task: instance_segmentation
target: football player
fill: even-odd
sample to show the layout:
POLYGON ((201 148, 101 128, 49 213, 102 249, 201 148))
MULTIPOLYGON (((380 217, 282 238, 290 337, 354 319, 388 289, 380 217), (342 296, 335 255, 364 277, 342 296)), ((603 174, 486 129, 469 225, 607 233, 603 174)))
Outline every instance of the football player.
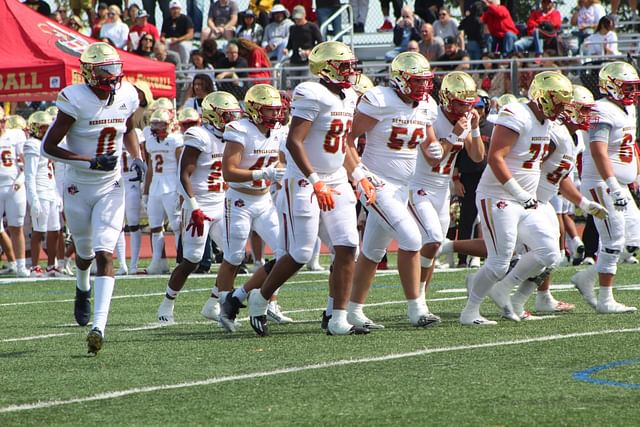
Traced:
POLYGON ((422 156, 418 157, 415 173, 410 182, 411 194, 409 207, 419 226, 422 237, 422 246, 420 254, 421 271, 420 280, 423 300, 433 272, 436 254, 447 233, 450 221, 450 185, 458 153, 464 148, 472 161, 481 162, 486 154, 479 127, 479 114, 474 108, 477 97, 477 90, 475 82, 468 74, 460 71, 453 71, 445 76, 442 81, 439 96, 441 104, 438 108, 437 117, 433 126, 439 140, 434 145, 442 147, 442 158, 422 156))
MULTIPOLYGON (((220 246, 222 245, 222 228, 224 212, 225 185, 222 174, 222 159, 225 146, 222 139, 225 125, 241 118, 241 110, 237 99, 230 93, 219 91, 207 95, 202 102, 203 125, 188 128, 184 134, 184 148, 179 167, 179 178, 183 197, 182 216, 183 222, 186 226, 182 233, 183 260, 172 272, 166 291, 165 297, 158 310, 158 319, 161 324, 170 324, 174 322, 174 306, 175 300, 190 274, 196 269, 204 253, 207 235, 220 246)), ((218 320, 219 305, 217 299, 204 306, 202 315, 212 320, 218 320)))
POLYGON ((150 138, 145 138, 145 147, 147 163, 149 172, 146 176, 143 193, 143 202, 146 206, 152 242, 152 259, 147 269, 147 274, 155 274, 168 273, 169 269, 166 258, 162 258, 164 243, 163 223, 166 217, 175 235, 180 233, 180 215, 178 189, 178 164, 183 148, 182 135, 178 132, 174 132, 174 118, 170 110, 158 109, 151 114, 150 121, 150 138))
POLYGON ((131 117, 139 103, 137 92, 131 84, 123 81, 122 62, 116 50, 106 43, 98 42, 88 46, 80 57, 81 71, 86 83, 70 85, 59 93, 56 105, 59 109, 57 117, 44 139, 43 149, 46 156, 66 164, 64 191, 64 210, 76 249, 76 298, 74 314, 78 323, 83 326, 89 322, 90 308, 89 298, 90 292, 89 268, 95 256, 97 264, 97 274, 95 280, 95 298, 93 326, 87 336, 88 352, 95 354, 102 348, 110 303, 115 281, 113 269, 112 254, 124 221, 124 193, 119 164, 123 143, 133 158, 131 166, 141 178, 147 168, 141 158, 136 134, 131 122, 131 117), (66 135, 66 148, 58 146, 66 135))
POLYGON ((41 155, 42 140, 54 118, 42 110, 34 113, 29 117, 28 122, 30 137, 25 143, 24 147, 25 165, 25 186, 30 208, 32 231, 31 239, 32 277, 43 277, 44 273, 39 265, 41 242, 46 232, 48 261, 46 272, 46 277, 58 277, 65 276, 58 269, 56 265, 56 255, 60 226, 60 218, 58 207, 53 161, 41 155))
POLYGON ((581 192, 587 198, 605 206, 610 216, 606 219, 594 218, 600 241, 598 258, 595 265, 575 274, 571 280, 582 294, 587 302, 600 313, 624 313, 635 312, 636 308, 615 301, 612 292, 619 256, 625 248, 632 254, 640 245, 640 212, 629 192, 628 185, 634 182, 638 176, 638 160, 636 142, 636 104, 640 95, 640 79, 634 66, 625 62, 617 61, 605 65, 599 72, 599 90, 604 97, 596 102, 594 123, 589 132, 589 144, 583 155, 581 192), (597 278, 600 288, 597 300, 593 290, 597 278))
POLYGON ((398 241, 398 267, 400 278, 408 305, 409 320, 415 326, 427 326, 439 321, 437 317, 430 314, 420 297, 420 259, 419 252, 421 244, 419 227, 407 208, 409 193, 408 184, 415 171, 417 157, 425 155, 431 160, 442 155, 432 125, 437 115, 435 102, 429 96, 433 77, 428 61, 420 53, 406 52, 398 55, 391 64, 390 78, 391 86, 377 86, 367 91, 359 100, 352 129, 347 140, 356 157, 355 141, 366 132, 366 143, 361 163, 371 173, 376 189, 376 201, 368 207, 368 215, 364 229, 362 253, 357 260, 351 296, 348 307, 347 319, 350 324, 371 329, 383 328, 364 315, 363 307, 378 265, 392 239, 398 241), (437 152, 433 154, 431 144, 437 145, 437 152))
MULTIPOLYGON (((341 335, 369 331, 363 328, 356 328, 347 322, 346 308, 352 280, 358 238, 355 206, 356 200, 343 166, 346 152, 346 139, 351 127, 357 96, 352 86, 357 77, 356 60, 351 50, 344 43, 331 41, 315 45, 309 56, 309 65, 311 73, 321 78, 319 82, 303 82, 294 89, 292 104, 292 118, 286 142, 287 166, 279 210, 282 217, 281 245, 286 254, 280 257, 259 290, 252 292, 249 300, 250 322, 255 332, 262 336, 268 335, 267 316, 268 302, 273 293, 311 259, 318 236, 320 224, 324 227, 335 253, 332 273, 330 279, 330 293, 333 297, 333 316, 328 325, 328 334, 341 335)), ((375 191, 360 168, 358 180, 366 181, 364 190, 370 203, 375 197, 375 191)))
MULTIPOLYGON (((550 122, 558 117, 572 100, 572 83, 562 73, 545 71, 535 76, 529 89, 529 104, 524 104, 517 102, 508 104, 500 110, 492 136, 488 157, 488 166, 483 173, 477 191, 477 201, 488 255, 485 263, 475 274, 467 276, 468 300, 459 320, 464 325, 493 325, 497 323, 481 316, 479 310, 481 302, 494 284, 505 276, 518 240, 531 249, 520 260, 516 266, 520 272, 518 276, 524 279, 538 275, 546 268, 553 266, 559 260, 559 250, 550 251, 549 248, 557 247, 557 231, 548 226, 543 210, 537 210, 536 191, 540 174, 540 164, 548 150, 550 122)), ((508 306, 510 318, 516 321, 521 320, 508 306)))

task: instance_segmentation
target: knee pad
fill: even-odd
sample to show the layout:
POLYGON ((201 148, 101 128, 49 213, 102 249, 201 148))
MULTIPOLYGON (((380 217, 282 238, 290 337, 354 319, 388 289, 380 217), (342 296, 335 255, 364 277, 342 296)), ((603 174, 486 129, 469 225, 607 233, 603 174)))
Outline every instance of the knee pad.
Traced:
POLYGON ((234 266, 240 266, 245 257, 244 253, 240 252, 232 254, 228 254, 225 252, 223 256, 223 259, 230 264, 234 266))
POLYGON ((386 253, 386 249, 372 249, 363 248, 362 253, 365 257, 373 262, 378 263, 381 261, 386 253))
POLYGON ((313 253, 313 245, 308 247, 298 248, 294 248, 289 251, 289 254, 293 259, 296 263, 303 265, 307 263, 312 259, 313 253))
POLYGON ((407 251, 417 251, 421 249, 422 243, 422 239, 419 230, 415 224, 409 225, 409 221, 405 221, 400 223, 394 224, 394 228, 398 229, 397 238, 398 248, 407 251))
POLYGON ((540 263, 541 267, 548 269, 554 269, 559 263, 562 257, 562 256, 558 250, 547 250, 543 251, 536 251, 535 256, 536 261, 540 263))
POLYGON ((509 270, 510 260, 498 260, 487 258, 484 266, 486 269, 487 278, 495 282, 499 281, 506 275, 509 270))
POLYGON ((604 248, 600 250, 596 264, 596 272, 606 274, 611 274, 615 275, 617 271, 617 263, 620 256, 621 251, 617 249, 608 248, 604 248))
POLYGON ((433 264, 434 260, 432 258, 428 258, 424 256, 421 255, 420 258, 421 267, 424 268, 430 268, 433 264))
POLYGON ((276 262, 276 260, 274 259, 272 259, 268 261, 263 266, 267 274, 269 274, 276 262))

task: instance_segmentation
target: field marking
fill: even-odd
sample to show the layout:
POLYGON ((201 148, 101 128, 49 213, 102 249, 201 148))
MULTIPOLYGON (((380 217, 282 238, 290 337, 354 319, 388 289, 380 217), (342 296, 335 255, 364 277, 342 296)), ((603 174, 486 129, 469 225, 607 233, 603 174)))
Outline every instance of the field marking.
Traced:
POLYGON ((35 336, 25 337, 12 338, 4 339, 0 340, 0 343, 12 342, 25 341, 50 338, 57 337, 73 335, 72 333, 59 333, 55 334, 51 334, 35 336))
MULTIPOLYGON (((575 290, 577 290, 573 284, 551 284, 551 290, 558 292, 565 292, 575 290)), ((633 291, 640 290, 640 284, 627 284, 625 285, 615 285, 613 290, 626 290, 633 291)), ((443 294, 452 293, 466 293, 468 289, 464 288, 448 288, 446 289, 437 290, 436 293, 445 293, 443 294)), ((597 288, 597 284, 594 288, 597 288)))
POLYGON ((368 363, 382 362, 439 353, 444 353, 477 349, 499 347, 561 340, 566 339, 622 333, 635 333, 640 332, 640 328, 631 328, 629 329, 619 329, 573 333, 560 335, 551 335, 525 339, 493 342, 469 345, 424 349, 411 352, 390 354, 381 356, 343 360, 259 372, 210 378, 203 380, 153 386, 139 387, 123 390, 100 393, 89 396, 63 400, 53 400, 11 405, 0 408, 0 413, 6 413, 27 411, 80 403, 108 400, 121 397, 152 392, 187 388, 268 377, 299 372, 368 363))

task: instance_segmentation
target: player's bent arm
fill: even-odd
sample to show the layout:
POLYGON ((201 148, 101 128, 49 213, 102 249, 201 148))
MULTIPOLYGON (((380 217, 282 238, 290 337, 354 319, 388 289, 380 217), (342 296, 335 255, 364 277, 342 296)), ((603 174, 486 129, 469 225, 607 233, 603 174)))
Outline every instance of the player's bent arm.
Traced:
POLYGON ((512 148, 515 144, 519 136, 518 133, 502 125, 496 125, 492 133, 491 142, 487 158, 487 163, 500 183, 504 184, 512 178, 512 174, 505 161, 505 157, 509 154, 512 148))
POLYGON ((314 171, 308 158, 304 148, 304 141, 312 125, 313 122, 294 116, 291 121, 289 133, 287 138, 286 147, 289 151, 293 160, 302 173, 307 177, 313 173, 314 171))
POLYGON ((583 197, 580 192, 575 186, 572 180, 565 177, 559 182, 559 190, 560 194, 572 203, 577 206, 579 206, 581 202, 583 197))
POLYGON ((222 161, 222 171, 225 182, 246 182, 254 180, 252 170, 240 168, 240 165, 244 151, 244 146, 240 143, 232 141, 226 141, 222 161))
POLYGON ((68 164, 80 168, 90 168, 91 158, 77 154, 68 150, 58 147, 62 140, 75 122, 75 119, 61 111, 59 111, 56 117, 56 120, 50 128, 44 138, 41 151, 45 156, 53 160, 68 164))
POLYGON ((191 177, 197 166, 197 160, 201 152, 194 147, 186 146, 183 151, 180 161, 179 177, 183 192, 186 197, 191 198, 193 197, 193 192, 191 184, 191 177))
MULTIPOLYGON (((439 165, 444 155, 444 148, 437 139, 435 132, 432 126, 426 126, 426 140, 420 144, 420 148, 421 152, 425 159, 428 165, 432 167, 439 165), (433 150, 433 147, 429 148, 430 144, 435 144, 440 145, 440 156, 434 156, 434 152, 438 150, 433 150)), ((451 146, 449 146, 448 149, 450 151, 451 146)))
MULTIPOLYGON (((356 110, 352 127, 350 132, 347 136, 347 148, 344 162, 344 166, 348 173, 351 175, 354 170, 360 163, 360 157, 357 151, 356 142, 358 138, 375 127, 378 122, 378 120, 356 110)), ((357 176, 352 178, 356 181, 360 180, 356 178, 362 178, 362 175, 357 174, 357 176)))

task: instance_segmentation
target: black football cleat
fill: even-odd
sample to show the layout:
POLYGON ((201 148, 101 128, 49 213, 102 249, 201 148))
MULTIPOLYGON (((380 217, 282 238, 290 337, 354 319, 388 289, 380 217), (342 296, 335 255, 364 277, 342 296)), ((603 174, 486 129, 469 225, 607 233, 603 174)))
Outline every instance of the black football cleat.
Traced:
POLYGON ((85 326, 90 322, 91 306, 90 300, 91 294, 91 290, 86 291, 82 291, 76 288, 76 293, 74 307, 74 315, 77 323, 81 326, 85 326))
POLYGON ((267 319, 266 315, 262 315, 255 317, 250 317, 250 324, 253 330, 260 336, 264 337, 269 336, 269 330, 267 324, 267 319))
POLYGON ((326 311, 325 309, 322 314, 321 327, 322 331, 327 332, 329 322, 332 316, 327 316, 326 311))
POLYGON ((223 328, 228 332, 236 332, 236 325, 235 320, 241 308, 247 307, 237 298, 232 296, 234 294, 230 291, 226 296, 224 300, 220 305, 220 312, 219 321, 223 328))

